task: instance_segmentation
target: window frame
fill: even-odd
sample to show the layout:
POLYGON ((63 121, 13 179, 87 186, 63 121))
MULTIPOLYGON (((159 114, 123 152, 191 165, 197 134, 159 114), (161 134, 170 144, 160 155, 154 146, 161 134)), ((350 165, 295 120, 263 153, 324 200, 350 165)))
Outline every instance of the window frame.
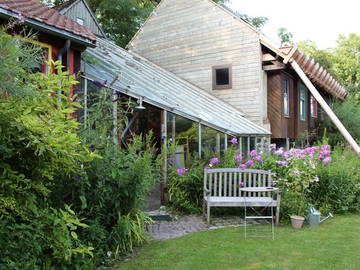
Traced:
POLYGON ((318 107, 317 105, 317 101, 312 94, 310 97, 310 106, 311 116, 312 118, 316 118, 318 117, 318 113, 317 111, 318 107))
POLYGON ((299 112, 300 120, 302 121, 306 121, 307 117, 307 90, 306 86, 301 83, 300 85, 299 102, 299 112))
POLYGON ((212 88, 213 90, 217 90, 232 89, 232 65, 228 64, 229 65, 225 65, 213 66, 212 69, 212 88), (216 71, 219 69, 228 69, 229 75, 229 84, 223 85, 217 85, 216 80, 216 71))
POLYGON ((290 97, 290 82, 288 78, 283 78, 283 98, 283 115, 286 117, 290 117, 290 103, 289 105, 290 97), (285 105, 285 101, 286 99, 286 103, 285 105), (285 106, 286 104, 286 108, 285 106))
MULTIPOLYGON (((36 45, 41 46, 39 47, 44 48, 48 50, 48 53, 46 61, 49 63, 51 63, 52 57, 52 51, 53 49, 51 45, 46 43, 35 40, 29 38, 25 38, 20 36, 17 37, 20 38, 26 42, 36 45)), ((50 64, 50 66, 46 63, 41 63, 46 66, 45 71, 45 73, 42 71, 45 75, 49 75, 52 71, 52 67, 50 64)))

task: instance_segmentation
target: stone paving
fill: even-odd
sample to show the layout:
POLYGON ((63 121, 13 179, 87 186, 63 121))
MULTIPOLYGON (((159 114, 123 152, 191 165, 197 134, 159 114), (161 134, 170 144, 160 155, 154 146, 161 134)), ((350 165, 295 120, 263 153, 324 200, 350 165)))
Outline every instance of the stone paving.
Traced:
MULTIPOLYGON (((168 212, 163 207, 158 210, 146 213, 152 216, 160 216, 169 215, 172 219, 172 221, 154 221, 154 223, 146 226, 146 232, 149 236, 150 239, 157 240, 163 240, 175 238, 191 233, 195 232, 228 227, 235 227, 244 226, 244 219, 238 216, 220 217, 212 217, 210 227, 208 227, 201 216, 192 215, 184 216, 178 216, 168 212)), ((250 224, 255 225, 260 224, 254 221, 250 224)))

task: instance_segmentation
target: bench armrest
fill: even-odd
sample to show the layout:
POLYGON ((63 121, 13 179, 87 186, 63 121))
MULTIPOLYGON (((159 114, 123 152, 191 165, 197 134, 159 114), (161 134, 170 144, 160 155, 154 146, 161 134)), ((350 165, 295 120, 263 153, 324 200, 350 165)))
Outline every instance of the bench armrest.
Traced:
POLYGON ((209 190, 206 188, 204 188, 205 194, 208 195, 211 193, 210 190, 209 190))

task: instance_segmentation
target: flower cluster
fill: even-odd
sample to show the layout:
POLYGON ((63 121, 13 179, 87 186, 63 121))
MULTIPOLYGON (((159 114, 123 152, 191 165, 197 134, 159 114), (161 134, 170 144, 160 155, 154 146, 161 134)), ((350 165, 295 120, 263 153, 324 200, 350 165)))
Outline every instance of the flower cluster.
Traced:
POLYGON ((184 175, 188 170, 188 168, 179 168, 181 169, 177 169, 178 176, 179 175, 184 175))

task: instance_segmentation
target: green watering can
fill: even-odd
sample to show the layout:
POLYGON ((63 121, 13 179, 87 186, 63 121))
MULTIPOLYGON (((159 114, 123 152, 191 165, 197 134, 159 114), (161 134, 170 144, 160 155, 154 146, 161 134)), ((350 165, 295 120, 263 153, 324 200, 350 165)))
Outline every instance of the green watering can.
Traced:
POLYGON ((320 211, 316 210, 314 207, 310 207, 307 211, 308 212, 307 219, 308 224, 310 227, 314 227, 319 225, 321 223, 327 219, 334 216, 330 212, 329 215, 321 220, 321 215, 320 211))

